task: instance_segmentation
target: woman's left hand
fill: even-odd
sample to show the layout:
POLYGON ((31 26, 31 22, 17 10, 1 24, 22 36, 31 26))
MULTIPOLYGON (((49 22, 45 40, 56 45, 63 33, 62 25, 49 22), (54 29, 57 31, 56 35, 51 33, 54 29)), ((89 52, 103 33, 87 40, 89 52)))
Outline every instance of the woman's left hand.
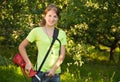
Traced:
POLYGON ((55 74, 55 70, 51 69, 52 70, 49 70, 47 74, 46 75, 46 76, 51 77, 53 77, 55 74))

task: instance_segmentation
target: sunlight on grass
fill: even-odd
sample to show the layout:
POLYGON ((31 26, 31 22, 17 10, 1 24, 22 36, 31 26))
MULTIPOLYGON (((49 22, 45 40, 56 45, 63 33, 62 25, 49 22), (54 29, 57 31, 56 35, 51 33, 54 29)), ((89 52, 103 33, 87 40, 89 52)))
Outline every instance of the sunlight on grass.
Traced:
POLYGON ((18 75, 23 75, 22 71, 20 67, 19 68, 18 66, 16 71, 18 75))
POLYGON ((98 60, 103 61, 103 60, 107 60, 105 56, 100 56, 99 55, 98 60))
POLYGON ((68 68, 67 71, 63 74, 61 76, 61 82, 76 82, 75 77, 74 79, 74 74, 72 74, 68 71, 70 70, 68 68))

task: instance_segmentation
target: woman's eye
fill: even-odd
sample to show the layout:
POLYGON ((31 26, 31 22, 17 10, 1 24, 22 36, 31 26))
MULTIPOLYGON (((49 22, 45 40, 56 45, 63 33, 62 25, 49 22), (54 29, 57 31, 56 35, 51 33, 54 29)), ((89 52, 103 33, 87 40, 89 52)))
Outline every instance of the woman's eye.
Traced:
POLYGON ((51 15, 48 16, 51 17, 51 15))
POLYGON ((57 18, 57 16, 55 15, 48 15, 48 17, 52 17, 57 18))
POLYGON ((57 18, 57 16, 54 16, 54 18, 57 18))

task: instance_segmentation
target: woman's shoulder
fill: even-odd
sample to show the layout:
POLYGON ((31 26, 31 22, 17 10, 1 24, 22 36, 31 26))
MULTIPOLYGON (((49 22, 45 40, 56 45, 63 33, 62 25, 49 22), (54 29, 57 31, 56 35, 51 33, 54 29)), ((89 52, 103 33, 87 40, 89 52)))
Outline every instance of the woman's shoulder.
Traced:
POLYGON ((65 31, 61 29, 59 29, 59 33, 63 34, 64 33, 65 35, 65 31))
POLYGON ((66 36, 66 32, 62 29, 59 29, 59 36, 62 36, 60 37, 65 36, 66 36))
POLYGON ((41 29, 41 27, 35 27, 31 30, 36 30, 41 29))
POLYGON ((41 27, 35 27, 31 29, 33 30, 31 31, 36 31, 36 32, 41 30, 41 27))

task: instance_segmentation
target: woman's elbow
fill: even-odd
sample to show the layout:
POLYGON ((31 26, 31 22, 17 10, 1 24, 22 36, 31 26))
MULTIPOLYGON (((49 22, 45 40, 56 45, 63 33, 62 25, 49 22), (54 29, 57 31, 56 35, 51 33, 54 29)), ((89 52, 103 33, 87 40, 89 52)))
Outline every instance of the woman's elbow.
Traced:
POLYGON ((19 51, 26 48, 26 47, 29 43, 26 39, 22 41, 18 47, 18 49, 19 51))

